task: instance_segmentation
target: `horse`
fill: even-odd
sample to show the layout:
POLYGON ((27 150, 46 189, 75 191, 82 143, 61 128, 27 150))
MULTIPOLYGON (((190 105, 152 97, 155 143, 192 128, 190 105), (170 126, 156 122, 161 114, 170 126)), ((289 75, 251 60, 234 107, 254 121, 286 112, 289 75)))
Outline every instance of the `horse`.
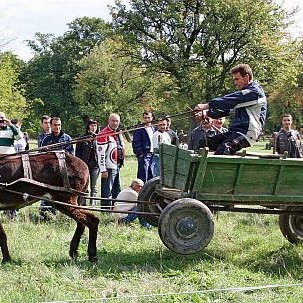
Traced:
MULTIPOLYGON (((69 256, 73 259, 78 258, 78 246, 86 226, 89 230, 89 239, 87 251, 89 261, 93 262, 97 262, 97 250, 96 245, 99 220, 97 216, 84 209, 73 207, 78 205, 79 196, 84 195, 87 190, 89 179, 89 173, 87 165, 80 159, 63 151, 26 154, 0 155, 0 210, 6 210, 19 209, 46 197, 50 205, 73 219, 77 222, 77 227, 70 243, 69 256), (59 201, 62 203, 55 203, 59 201)), ((11 259, 7 243, 7 236, 0 221, 0 245, 3 259, 2 263, 10 261, 11 259)))

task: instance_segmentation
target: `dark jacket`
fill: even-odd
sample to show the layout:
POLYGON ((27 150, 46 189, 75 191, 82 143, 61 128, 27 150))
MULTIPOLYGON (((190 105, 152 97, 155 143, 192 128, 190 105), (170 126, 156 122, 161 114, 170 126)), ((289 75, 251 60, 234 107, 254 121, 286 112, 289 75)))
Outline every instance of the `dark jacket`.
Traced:
MULTIPOLYGON (((68 134, 64 133, 63 133, 62 130, 58 136, 56 136, 52 133, 46 135, 42 141, 40 146, 44 146, 60 143, 70 142, 72 139, 68 134)), ((68 144, 64 146, 55 147, 57 148, 52 148, 52 150, 64 150, 69 153, 72 154, 74 154, 74 149, 72 144, 68 144)))
POLYGON ((288 153, 288 157, 291 158, 301 158, 302 156, 300 150, 301 144, 301 140, 299 132, 295 130, 291 129, 291 131, 287 132, 282 128, 278 133, 276 136, 275 141, 275 150, 276 150, 278 154, 283 154, 286 150, 288 153))
MULTIPOLYGON (((94 168, 98 167, 98 161, 96 149, 96 143, 93 139, 93 141, 86 141, 79 143, 76 144, 76 148, 75 153, 76 156, 81 159, 87 164, 89 168, 94 168)), ((90 133, 85 133, 87 134, 83 135, 84 137, 90 135, 90 133)))
MULTIPOLYGON (((153 152, 151 149, 152 143, 150 140, 149 136, 145 128, 139 128, 134 131, 133 136, 132 146, 134 154, 138 157, 142 155, 146 155, 153 152)), ((153 133, 155 132, 155 128, 152 126, 151 126, 153 133)), ((137 126, 140 127, 144 126, 144 124, 141 124, 137 126)))

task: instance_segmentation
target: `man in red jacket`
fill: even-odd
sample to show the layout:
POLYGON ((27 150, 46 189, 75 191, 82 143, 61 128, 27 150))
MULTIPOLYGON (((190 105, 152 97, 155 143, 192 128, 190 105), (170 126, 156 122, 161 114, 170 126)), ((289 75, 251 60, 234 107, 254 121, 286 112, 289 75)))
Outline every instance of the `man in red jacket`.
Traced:
MULTIPOLYGON (((125 148, 123 138, 121 133, 119 133, 120 116, 114 113, 109 116, 108 122, 108 126, 104 128, 98 133, 97 138, 97 148, 98 162, 100 170, 101 176, 101 198, 111 198, 116 199, 121 190, 120 173, 120 168, 123 166, 125 157, 125 148)), ((113 205, 111 201, 101 201, 101 207, 106 207, 107 209, 111 209, 113 205)))

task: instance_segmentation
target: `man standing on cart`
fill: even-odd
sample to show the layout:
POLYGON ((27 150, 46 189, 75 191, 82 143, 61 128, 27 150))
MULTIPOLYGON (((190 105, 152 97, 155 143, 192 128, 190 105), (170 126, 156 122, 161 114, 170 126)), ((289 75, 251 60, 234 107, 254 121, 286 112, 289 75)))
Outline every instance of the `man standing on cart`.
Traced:
POLYGON ((238 89, 236 92, 228 94, 224 96, 215 98, 208 103, 202 104, 198 104, 195 108, 196 116, 202 111, 207 110, 207 116, 216 119, 222 117, 228 116, 233 109, 234 112, 234 117, 227 132, 216 135, 208 138, 208 147, 218 155, 233 155, 238 151, 243 148, 251 146, 256 142, 264 127, 267 108, 267 103, 265 94, 263 89, 257 82, 253 80, 253 74, 249 64, 240 64, 231 69, 231 73, 234 83, 238 89))

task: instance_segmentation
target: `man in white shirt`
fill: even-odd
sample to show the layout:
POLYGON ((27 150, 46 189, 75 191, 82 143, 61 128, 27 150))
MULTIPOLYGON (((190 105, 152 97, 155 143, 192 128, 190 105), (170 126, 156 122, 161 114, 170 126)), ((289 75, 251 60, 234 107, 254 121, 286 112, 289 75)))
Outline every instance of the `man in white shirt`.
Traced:
MULTIPOLYGON (((117 200, 126 200, 123 202, 115 202, 114 209, 116 211, 131 211, 136 212, 139 210, 137 206, 137 203, 134 203, 126 202, 127 201, 137 201, 138 197, 138 195, 144 184, 142 180, 140 179, 134 179, 129 187, 120 192, 118 196, 117 195, 117 200)), ((114 213, 114 217, 116 221, 117 220, 119 224, 128 224, 132 222, 137 218, 139 218, 139 223, 140 221, 141 226, 148 228, 148 230, 152 226, 149 224, 141 218, 138 214, 134 213, 130 214, 120 213, 114 213)))
POLYGON ((163 118, 159 120, 159 121, 156 132, 154 132, 152 141, 153 143, 154 150, 153 165, 153 177, 160 176, 160 171, 159 150, 159 144, 162 143, 171 144, 171 139, 169 135, 166 130, 167 130, 168 122, 168 118, 163 118))

